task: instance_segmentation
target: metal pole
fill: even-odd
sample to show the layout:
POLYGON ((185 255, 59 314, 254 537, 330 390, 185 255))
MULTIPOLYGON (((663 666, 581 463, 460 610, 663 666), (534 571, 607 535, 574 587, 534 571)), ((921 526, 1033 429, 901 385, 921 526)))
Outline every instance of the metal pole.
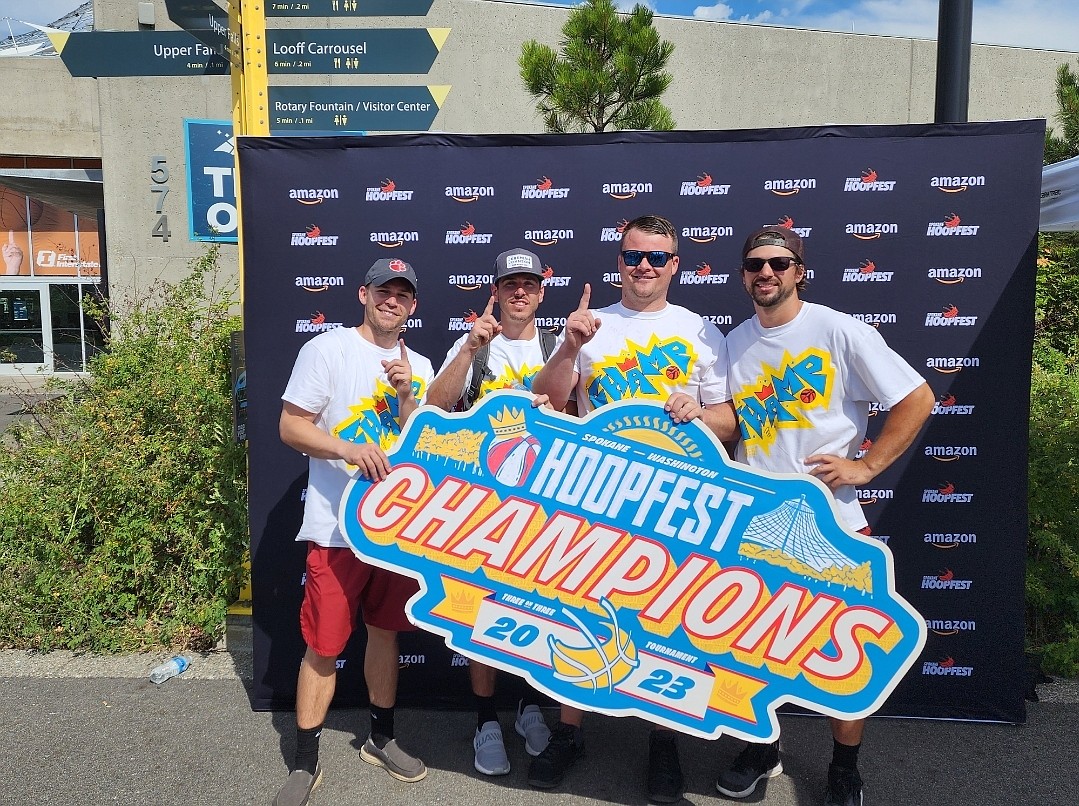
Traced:
POLYGON ((938 37, 936 75, 936 97, 934 123, 967 123, 969 95, 972 12, 973 0, 939 0, 938 37))

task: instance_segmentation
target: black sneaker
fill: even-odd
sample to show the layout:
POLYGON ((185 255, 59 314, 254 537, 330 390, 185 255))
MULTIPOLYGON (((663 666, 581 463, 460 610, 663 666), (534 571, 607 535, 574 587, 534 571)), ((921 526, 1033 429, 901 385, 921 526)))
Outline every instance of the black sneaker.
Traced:
POLYGON ((828 771, 828 787, 825 800, 825 806, 862 806, 863 801, 862 788, 862 782, 858 769, 851 769, 831 764, 828 771))
POLYGON ((778 741, 770 744, 761 744, 751 743, 747 745, 729 768, 721 774, 716 782, 716 789, 725 796, 738 799, 747 797, 753 793, 759 781, 779 775, 782 771, 778 741))
POLYGON ((544 789, 556 788, 562 781, 566 772, 584 753, 583 741, 579 737, 579 728, 559 722, 552 732, 546 748, 537 756, 532 759, 529 769, 528 782, 533 787, 544 789))
POLYGON ((647 781, 648 799, 655 803, 677 803, 682 799, 684 791, 684 779, 680 764, 675 736, 670 732, 653 730, 650 734, 647 781))

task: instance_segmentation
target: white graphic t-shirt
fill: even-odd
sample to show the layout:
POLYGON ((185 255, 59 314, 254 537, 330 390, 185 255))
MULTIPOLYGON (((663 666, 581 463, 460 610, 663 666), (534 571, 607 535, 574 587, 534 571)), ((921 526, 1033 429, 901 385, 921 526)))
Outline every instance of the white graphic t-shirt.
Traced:
POLYGON ((723 334, 714 325, 686 308, 671 304, 657 312, 636 312, 617 304, 590 312, 600 320, 601 326, 592 339, 582 347, 574 366, 580 377, 575 393, 580 416, 612 401, 645 398, 665 402, 674 392, 684 392, 706 404, 719 403, 730 399, 725 371, 723 334))
MULTIPOLYGON (((504 337, 501 332, 491 340, 489 353, 486 363, 491 375, 481 383, 478 398, 492 391, 503 389, 530 390, 534 376, 539 372, 544 362, 539 331, 537 330, 532 339, 522 340, 511 340, 504 337)), ((460 352, 468 338, 468 334, 464 334, 452 345, 439 372, 443 372, 452 361, 460 352)), ((473 367, 470 363, 461 392, 462 398, 472 382, 473 367)))
MULTIPOLYGON (((887 345, 876 329, 841 312, 813 303, 806 303, 792 322, 773 328, 764 328, 755 315, 727 334, 728 376, 742 438, 735 458, 754 467, 782 473, 806 473, 805 457, 824 452, 854 460, 866 430, 871 402, 890 409, 923 383, 923 378, 887 345)), ((867 525, 853 486, 845 486, 833 493, 850 529, 857 530, 867 525)))
MULTIPOLYGON (((383 349, 364 339, 354 327, 343 327, 329 330, 314 337, 301 348, 282 399, 307 411, 317 413, 316 425, 325 432, 356 443, 370 442, 378 444, 385 450, 391 447, 401 431, 396 390, 389 382, 380 362, 400 358, 399 348, 383 349)), ((296 539, 330 547, 348 547, 338 527, 338 510, 345 488, 353 475, 343 460, 329 460, 310 457, 303 523, 296 539)), ((413 373, 413 395, 421 402, 433 377, 432 365, 428 359, 413 350, 407 350, 413 373)))

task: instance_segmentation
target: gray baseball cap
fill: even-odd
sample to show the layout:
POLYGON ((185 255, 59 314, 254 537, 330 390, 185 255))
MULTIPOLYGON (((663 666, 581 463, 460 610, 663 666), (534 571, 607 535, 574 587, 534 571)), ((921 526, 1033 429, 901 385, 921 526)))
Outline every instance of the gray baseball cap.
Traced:
POLYGON ((365 277, 363 285, 368 286, 373 285, 377 286, 382 285, 394 279, 402 279, 411 285, 414 293, 417 293, 418 283, 417 276, 412 266, 406 261, 396 258, 383 258, 374 262, 365 277))
POLYGON ((522 248, 514 248, 498 255, 495 261, 494 279, 495 283, 506 277, 518 274, 529 274, 543 279, 543 266, 539 257, 532 252, 522 248))

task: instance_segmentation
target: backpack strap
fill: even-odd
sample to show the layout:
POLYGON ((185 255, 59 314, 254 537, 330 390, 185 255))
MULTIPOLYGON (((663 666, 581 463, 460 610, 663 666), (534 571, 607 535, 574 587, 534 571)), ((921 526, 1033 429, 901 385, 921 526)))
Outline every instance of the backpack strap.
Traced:
POLYGON ((539 329, 542 356, 545 363, 553 352, 557 339, 557 335, 553 330, 545 329, 539 329))
POLYGON ((486 380, 493 380, 494 378, 487 364, 490 353, 490 341, 480 347, 473 356, 471 381, 462 400, 464 410, 469 410, 478 397, 482 383, 486 380))

